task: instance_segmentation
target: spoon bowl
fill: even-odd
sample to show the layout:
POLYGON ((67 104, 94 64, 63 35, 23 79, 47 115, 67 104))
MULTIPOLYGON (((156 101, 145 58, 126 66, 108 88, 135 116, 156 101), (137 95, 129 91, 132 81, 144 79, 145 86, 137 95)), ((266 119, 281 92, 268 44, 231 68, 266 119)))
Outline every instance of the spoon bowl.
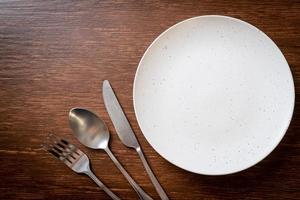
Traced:
POLYGON ((110 136, 108 129, 103 120, 98 117, 97 115, 90 111, 85 109, 79 108, 74 108, 70 110, 69 115, 69 120, 70 126, 73 131, 74 134, 81 143, 88 147, 95 149, 106 149, 108 146, 108 144, 110 136))

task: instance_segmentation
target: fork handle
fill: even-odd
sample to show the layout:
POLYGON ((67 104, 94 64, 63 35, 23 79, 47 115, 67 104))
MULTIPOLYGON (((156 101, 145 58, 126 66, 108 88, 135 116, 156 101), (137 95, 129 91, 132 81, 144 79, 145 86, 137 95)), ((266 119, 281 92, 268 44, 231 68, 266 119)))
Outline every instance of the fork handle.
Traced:
POLYGON ((118 197, 108 188, 97 178, 91 170, 90 170, 85 173, 85 174, 89 176, 102 190, 114 200, 120 200, 120 198, 118 197))
POLYGON ((105 150, 111 159, 117 167, 122 173, 133 188, 136 192, 141 200, 153 200, 148 194, 144 192, 144 191, 131 177, 123 167, 113 154, 108 147, 105 150))

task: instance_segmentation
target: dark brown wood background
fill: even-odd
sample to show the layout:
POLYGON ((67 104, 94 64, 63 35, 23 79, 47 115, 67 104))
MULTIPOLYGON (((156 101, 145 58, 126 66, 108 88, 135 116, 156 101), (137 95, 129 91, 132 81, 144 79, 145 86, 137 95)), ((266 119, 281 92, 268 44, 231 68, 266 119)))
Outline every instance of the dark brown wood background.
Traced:
POLYGON ((135 151, 126 148, 119 140, 104 107, 101 95, 101 84, 104 79, 110 80, 138 137, 152 168, 171 199, 300 199, 300 156, 299 131, 300 115, 299 104, 300 92, 300 1, 208 1, 108 1, 32 0, 28 1, 2 0, 0 4, 0 176, 0 199, 110 199, 86 177, 74 173, 52 156, 41 150, 40 145, 48 133, 52 132, 68 139, 79 146, 90 156, 94 171, 116 194, 125 199, 137 199, 136 194, 107 156, 104 151, 87 149, 78 143, 71 134, 67 116, 69 109, 79 106, 94 110, 107 122, 111 133, 111 149, 138 183, 157 200, 157 195, 149 180, 135 151), (224 176, 204 176, 187 172, 172 165, 158 155, 148 144, 138 127, 133 110, 132 97, 133 80, 138 63, 146 48, 162 31, 182 20, 195 16, 208 14, 228 15, 247 21, 261 29, 275 41, 289 62, 295 80, 296 94, 295 113, 290 127, 284 139, 271 155, 255 166, 245 171, 236 174, 224 176))

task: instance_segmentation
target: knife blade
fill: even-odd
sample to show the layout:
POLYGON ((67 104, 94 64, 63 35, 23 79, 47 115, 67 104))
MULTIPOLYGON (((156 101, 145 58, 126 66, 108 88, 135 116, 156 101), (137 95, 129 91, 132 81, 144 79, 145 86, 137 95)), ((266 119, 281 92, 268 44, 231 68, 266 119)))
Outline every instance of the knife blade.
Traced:
POLYGON ((110 81, 105 80, 103 83, 103 97, 105 106, 108 113, 110 117, 118 135, 120 139, 127 147, 136 148, 140 147, 140 146, 134 133, 125 115, 121 106, 118 101, 112 88, 109 82, 110 81))

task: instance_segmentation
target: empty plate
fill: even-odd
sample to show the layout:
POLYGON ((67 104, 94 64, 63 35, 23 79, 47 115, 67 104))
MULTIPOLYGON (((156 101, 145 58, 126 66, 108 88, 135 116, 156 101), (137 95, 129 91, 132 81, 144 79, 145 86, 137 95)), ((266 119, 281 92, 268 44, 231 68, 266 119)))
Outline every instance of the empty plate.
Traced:
POLYGON ((229 174, 243 170, 257 163, 267 156, 278 144, 284 135, 288 127, 292 116, 294 105, 294 84, 290 69, 286 60, 276 44, 265 34, 254 26, 238 19, 222 16, 200 16, 183 21, 173 26, 161 34, 149 47, 140 61, 135 77, 133 98, 135 111, 138 122, 145 137, 152 146, 159 154, 170 162, 186 170, 200 174, 215 175, 229 174))

